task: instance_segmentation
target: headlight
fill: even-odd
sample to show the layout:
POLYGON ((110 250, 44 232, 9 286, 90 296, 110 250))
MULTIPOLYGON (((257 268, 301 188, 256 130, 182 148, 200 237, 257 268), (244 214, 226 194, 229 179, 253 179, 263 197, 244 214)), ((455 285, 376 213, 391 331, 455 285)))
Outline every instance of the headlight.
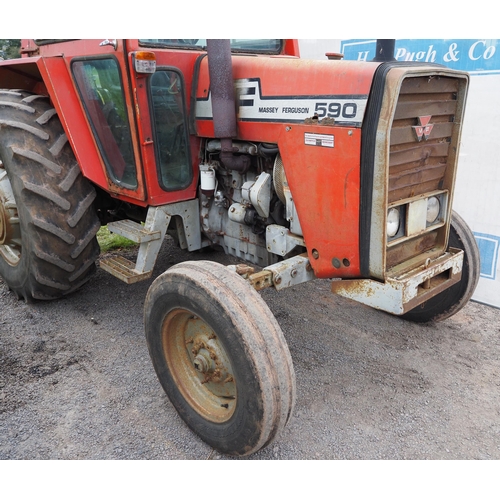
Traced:
POLYGON ((439 216, 440 212, 440 203, 438 197, 433 196, 427 199, 427 205, 426 220, 428 225, 433 224, 439 216))
POLYGON ((394 237, 398 232, 400 224, 400 212, 398 208, 392 208, 388 210, 387 219, 387 237, 394 237))

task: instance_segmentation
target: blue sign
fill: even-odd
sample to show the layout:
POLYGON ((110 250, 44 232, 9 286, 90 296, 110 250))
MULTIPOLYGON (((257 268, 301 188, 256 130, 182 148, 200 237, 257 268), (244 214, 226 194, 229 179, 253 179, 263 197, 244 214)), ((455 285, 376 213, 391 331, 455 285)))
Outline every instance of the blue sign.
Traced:
MULTIPOLYGON (((399 61, 412 61, 428 63, 435 63, 447 66, 452 69, 463 70, 473 74, 500 74, 500 40, 496 39, 398 39, 395 43, 395 58, 399 61)), ((375 57, 376 40, 345 40, 341 42, 341 52, 345 55, 343 59, 369 61, 375 57)))
POLYGON ((473 232, 478 245, 480 253, 481 265, 480 276, 484 278, 495 280, 496 276, 496 272, 499 253, 500 241, 500 237, 492 235, 473 232))

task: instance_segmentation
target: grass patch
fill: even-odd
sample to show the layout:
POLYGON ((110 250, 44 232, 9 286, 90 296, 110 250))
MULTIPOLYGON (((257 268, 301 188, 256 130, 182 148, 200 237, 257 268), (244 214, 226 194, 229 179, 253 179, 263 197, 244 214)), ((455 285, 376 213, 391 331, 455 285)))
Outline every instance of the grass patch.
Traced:
POLYGON ((100 248, 103 253, 115 250, 134 247, 138 245, 138 244, 120 235, 116 234, 110 232, 107 226, 102 226, 97 233, 97 238, 100 248))

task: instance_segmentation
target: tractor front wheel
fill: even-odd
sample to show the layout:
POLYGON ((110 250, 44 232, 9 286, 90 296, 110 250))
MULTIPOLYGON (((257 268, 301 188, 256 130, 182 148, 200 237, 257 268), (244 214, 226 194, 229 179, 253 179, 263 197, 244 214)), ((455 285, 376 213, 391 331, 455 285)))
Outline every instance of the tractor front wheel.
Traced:
POLYGON ((156 279, 147 294, 145 305, 145 331, 151 359, 160 382, 172 403, 188 426, 213 448, 230 455, 248 455, 268 445, 279 433, 290 419, 295 399, 295 377, 291 359, 282 331, 268 307, 258 293, 236 273, 217 263, 205 261, 194 261, 175 265, 156 279))

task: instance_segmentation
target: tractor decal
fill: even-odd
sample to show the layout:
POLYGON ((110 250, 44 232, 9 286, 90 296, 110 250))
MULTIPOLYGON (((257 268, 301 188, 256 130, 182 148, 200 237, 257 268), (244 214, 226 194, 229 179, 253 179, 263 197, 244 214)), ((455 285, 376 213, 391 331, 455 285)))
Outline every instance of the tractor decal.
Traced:
MULTIPOLYGON (((335 124, 354 127, 361 127, 368 97, 367 95, 279 96, 262 96, 260 78, 235 79, 235 92, 237 96, 238 117, 239 121, 278 122, 302 122, 307 119, 316 118, 320 120, 325 119, 334 120, 335 124)), ((213 118, 212 112, 211 91, 206 98, 198 98, 196 105, 196 119, 209 120, 213 118)))

